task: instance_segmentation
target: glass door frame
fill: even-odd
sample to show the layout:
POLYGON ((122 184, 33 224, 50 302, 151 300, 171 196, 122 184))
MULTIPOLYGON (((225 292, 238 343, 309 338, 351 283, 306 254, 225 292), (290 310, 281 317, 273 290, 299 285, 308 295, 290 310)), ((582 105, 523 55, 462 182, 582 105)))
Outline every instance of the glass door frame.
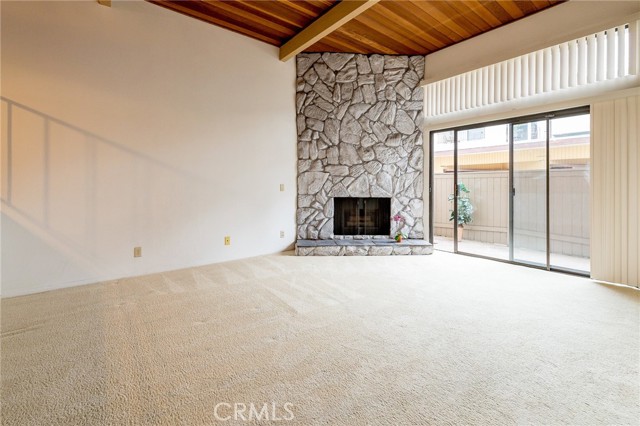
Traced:
POLYGON ((509 224, 508 237, 509 261, 515 264, 530 266, 542 269, 551 270, 550 216, 550 121, 555 118, 584 114, 586 112, 559 114, 565 111, 561 111, 558 113, 546 113, 535 116, 519 117, 509 122, 509 224), (545 265, 529 262, 522 260, 516 260, 515 255, 515 223, 514 216, 516 191, 514 174, 515 170, 515 156, 514 125, 539 122, 544 120, 545 124, 545 234, 545 265))
POLYGON ((550 190, 550 123, 552 119, 581 115, 590 114, 590 105, 511 118, 438 129, 430 130, 429 141, 429 243, 434 244, 434 197, 433 193, 434 179, 434 134, 443 132, 452 131, 454 135, 454 189, 453 212, 454 216, 453 233, 453 253, 468 256, 482 258, 507 263, 520 265, 537 269, 560 272, 584 276, 590 276, 590 272, 564 268, 551 265, 551 259, 550 190), (509 222, 507 239, 509 252, 509 260, 502 259, 478 254, 459 251, 458 244, 458 216, 457 212, 458 196, 458 156, 459 132, 467 130, 498 125, 508 124, 509 154, 509 170, 508 185, 509 191, 508 218, 509 222), (514 248, 513 244, 514 228, 514 178, 513 174, 514 168, 514 151, 513 128, 514 124, 534 122, 544 120, 546 126, 545 157, 546 169, 545 173, 546 177, 545 211, 546 225, 546 266, 514 260, 514 248))

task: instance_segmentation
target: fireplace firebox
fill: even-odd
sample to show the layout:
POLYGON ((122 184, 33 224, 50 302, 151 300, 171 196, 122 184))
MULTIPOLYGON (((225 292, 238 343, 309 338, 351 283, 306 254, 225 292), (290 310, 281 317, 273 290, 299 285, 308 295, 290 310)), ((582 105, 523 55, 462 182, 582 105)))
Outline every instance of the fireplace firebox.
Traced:
POLYGON ((334 235, 390 235, 390 198, 358 198, 336 197, 334 200, 334 235))

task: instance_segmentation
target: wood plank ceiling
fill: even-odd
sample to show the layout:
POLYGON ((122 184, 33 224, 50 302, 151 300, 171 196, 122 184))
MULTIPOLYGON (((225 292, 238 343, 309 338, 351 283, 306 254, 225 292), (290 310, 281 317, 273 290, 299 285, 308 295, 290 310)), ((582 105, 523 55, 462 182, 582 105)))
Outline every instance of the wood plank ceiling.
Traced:
MULTIPOLYGON (((304 50, 308 52, 336 52, 396 54, 414 54, 425 55, 527 16, 562 2, 563 0, 414 0, 383 0, 304 50)), ((329 0, 208 0, 204 1, 148 0, 153 3, 175 11, 280 47, 338 2, 329 0)))

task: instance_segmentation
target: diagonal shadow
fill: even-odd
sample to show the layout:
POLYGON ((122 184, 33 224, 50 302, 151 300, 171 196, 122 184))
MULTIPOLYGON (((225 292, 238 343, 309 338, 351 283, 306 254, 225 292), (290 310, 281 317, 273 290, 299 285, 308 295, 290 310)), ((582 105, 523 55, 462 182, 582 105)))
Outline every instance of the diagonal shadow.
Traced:
MULTIPOLYGON (((95 259, 97 252, 95 233, 96 229, 97 199, 101 196, 98 183, 99 179, 104 190, 105 176, 98 176, 99 153, 106 150, 117 159, 117 164, 127 164, 130 179, 127 181, 129 197, 123 201, 123 212, 128 207, 136 211, 148 212, 152 208, 142 195, 150 193, 160 185, 152 181, 158 177, 164 182, 187 182, 189 187, 194 189, 211 188, 214 183, 190 171, 185 170, 70 123, 8 98, 0 97, 2 103, 4 128, 2 146, 2 215, 12 220, 8 224, 19 226, 48 246, 92 270, 96 270, 95 259), (60 143, 74 146, 85 155, 80 155, 83 164, 78 164, 76 156, 65 165, 69 168, 82 170, 84 174, 77 178, 82 181, 82 192, 69 195, 73 191, 66 188, 56 187, 52 177, 66 172, 52 161, 52 156, 64 155, 64 150, 58 150, 60 143), (85 211, 81 218, 71 229, 60 229, 52 219, 51 205, 62 205, 64 196, 69 196, 71 200, 80 200, 80 205, 71 205, 63 207, 70 212, 85 211), (66 134, 73 143, 63 139, 66 134)), ((131 230, 135 231, 146 216, 133 213, 131 230)), ((119 171, 109 170, 109 174, 119 171)))

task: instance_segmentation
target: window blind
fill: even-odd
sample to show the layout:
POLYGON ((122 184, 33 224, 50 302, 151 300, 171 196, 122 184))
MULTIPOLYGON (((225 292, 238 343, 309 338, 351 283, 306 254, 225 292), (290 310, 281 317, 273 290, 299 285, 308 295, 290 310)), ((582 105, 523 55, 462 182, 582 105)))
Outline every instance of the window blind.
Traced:
POLYGON ((635 60, 634 53, 631 49, 629 25, 625 24, 514 58, 428 84, 426 88, 426 115, 432 117, 458 112, 560 90, 576 88, 611 80, 637 73, 632 64, 635 60))

